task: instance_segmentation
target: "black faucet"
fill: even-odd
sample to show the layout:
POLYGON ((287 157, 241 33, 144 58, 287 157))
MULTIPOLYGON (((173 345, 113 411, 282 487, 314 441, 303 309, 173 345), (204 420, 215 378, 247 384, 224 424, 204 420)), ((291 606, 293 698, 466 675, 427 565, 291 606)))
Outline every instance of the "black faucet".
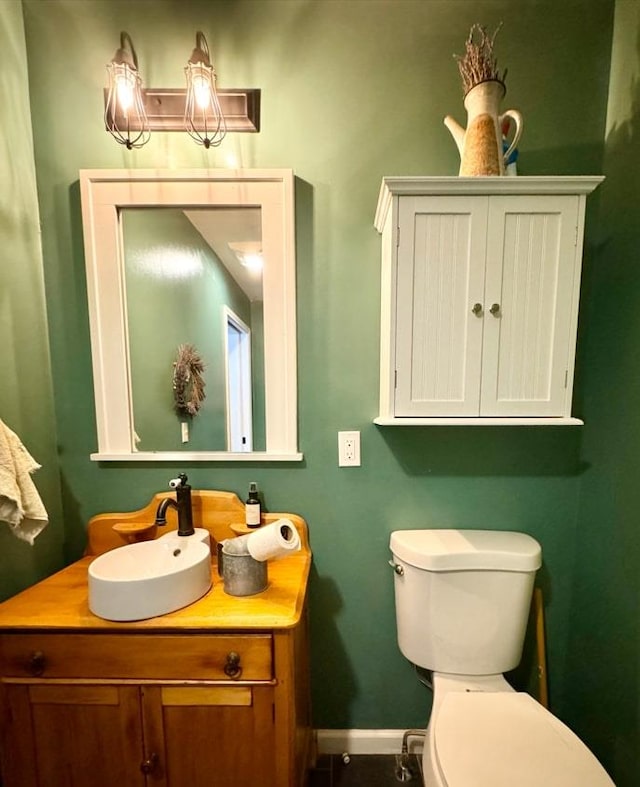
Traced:
POLYGON ((187 474, 181 473, 177 479, 172 479, 169 483, 170 488, 176 489, 176 499, 170 498, 165 498, 159 503, 156 514, 155 524, 159 526, 166 525, 166 514, 167 508, 172 507, 177 510, 178 518, 178 536, 189 536, 194 534, 194 529, 192 519, 191 486, 187 484, 187 474))

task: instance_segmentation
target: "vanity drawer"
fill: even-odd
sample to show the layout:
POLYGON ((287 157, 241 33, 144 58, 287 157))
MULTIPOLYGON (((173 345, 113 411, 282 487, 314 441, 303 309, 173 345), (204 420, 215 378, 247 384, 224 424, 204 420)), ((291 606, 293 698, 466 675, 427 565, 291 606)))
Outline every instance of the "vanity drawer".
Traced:
POLYGON ((214 635, 174 635, 148 634, 142 635, 8 634, 0 636, 0 675, 4 677, 133 679, 138 680, 192 680, 259 681, 272 679, 272 636, 268 633, 245 635, 228 634, 214 635))

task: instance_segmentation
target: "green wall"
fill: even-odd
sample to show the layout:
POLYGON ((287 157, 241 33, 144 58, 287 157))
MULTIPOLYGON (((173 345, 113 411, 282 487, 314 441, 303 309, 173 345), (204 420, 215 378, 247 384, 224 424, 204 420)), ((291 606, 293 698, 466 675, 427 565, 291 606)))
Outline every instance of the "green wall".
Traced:
MULTIPOLYGON (((632 601, 637 608, 637 559, 632 531, 634 434, 634 312, 624 299, 632 289, 633 231, 618 213, 634 195, 632 182, 612 170, 633 167, 633 118, 618 118, 606 135, 606 166, 613 172, 601 196, 611 225, 598 233, 598 192, 589 201, 576 415, 585 415, 588 428, 378 428, 371 423, 377 411, 380 240, 372 225, 382 175, 456 174, 459 154, 441 120, 448 112, 463 120, 459 79, 452 53, 461 52, 471 23, 505 24, 497 40, 500 65, 508 68, 506 105, 522 110, 525 122, 518 167, 521 174, 598 174, 603 168, 613 21, 615 0, 359 0, 221 0, 217 2, 24 0, 24 8, 62 484, 69 560, 83 550, 85 521, 95 512, 140 507, 179 470, 187 470, 195 487, 229 489, 244 496, 250 480, 257 480, 269 510, 298 512, 309 521, 314 558, 311 600, 314 719, 316 727, 405 728, 426 723, 430 699, 397 649, 387 545, 392 529, 423 526, 516 529, 535 535, 543 545, 551 697, 554 712, 576 726, 623 787, 638 783, 638 765, 624 750, 638 744, 637 623, 628 624, 632 601), (77 180, 79 168, 230 166, 292 168, 296 174, 298 291, 299 435, 305 462, 298 464, 195 464, 183 467, 95 464, 87 456, 96 448, 83 253, 77 180), (113 55, 122 29, 132 35, 145 81, 152 86, 179 86, 196 30, 204 30, 215 57, 220 86, 260 87, 263 119, 259 135, 230 135, 219 149, 206 152, 181 134, 156 134, 145 148, 128 153, 102 129, 103 66, 113 55), (361 430, 363 467, 337 468, 337 430, 361 430), (613 722, 614 698, 601 695, 617 679, 630 687, 623 717, 613 722), (611 609, 611 619, 594 627, 595 614, 611 609), (610 508, 617 493, 620 514, 612 521, 610 508), (614 241, 610 233, 624 224, 625 237, 614 241), (619 255, 630 263, 615 267, 619 255)), ((616 40, 614 64, 619 70, 629 47, 636 57, 639 20, 629 11, 630 40, 616 40)))
POLYGON ((618 785, 632 785, 640 783, 640 562, 638 460, 640 446, 640 282, 638 264, 640 225, 637 218, 640 196, 640 4, 632 0, 616 3, 603 173, 607 176, 600 193, 601 213, 596 255, 585 285, 585 321, 588 325, 582 352, 585 427, 581 455, 584 468, 575 541, 576 564, 572 579, 572 608, 566 657, 568 673, 567 716, 573 727, 591 742, 610 768, 618 785))
POLYGON ((51 372, 47 333, 42 258, 39 241, 39 222, 27 77, 27 61, 22 13, 19 2, 0 3, 0 170, 3 174, 0 192, 0 419, 20 437, 24 445, 42 467, 33 477, 50 519, 50 524, 37 538, 33 547, 13 536, 6 524, 0 522, 0 598, 4 598, 44 577, 63 565, 63 528, 51 372))

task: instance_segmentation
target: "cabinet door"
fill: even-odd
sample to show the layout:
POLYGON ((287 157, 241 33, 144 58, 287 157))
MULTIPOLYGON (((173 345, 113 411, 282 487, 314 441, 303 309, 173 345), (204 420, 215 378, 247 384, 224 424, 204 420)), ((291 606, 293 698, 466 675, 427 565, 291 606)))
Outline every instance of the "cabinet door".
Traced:
POLYGON ((141 770, 141 715, 138 688, 129 686, 62 685, 23 684, 3 686, 6 722, 3 731, 3 787, 108 787, 145 785, 145 780, 141 770))
POLYGON ((478 416, 479 410, 484 291, 484 263, 488 201, 486 197, 464 197, 403 196, 399 198, 399 241, 397 258, 396 311, 396 379, 395 416, 478 416))
POLYGON ((162 751, 159 764, 159 774, 165 775, 167 787, 274 787, 274 765, 275 737, 273 715, 273 690, 271 686, 193 686, 162 686, 142 687, 146 751, 162 751))
POLYGON ((480 414, 484 416, 561 416, 570 413, 569 378, 572 374, 577 310, 577 291, 579 280, 579 263, 576 252, 579 197, 571 196, 530 196, 490 197, 489 204, 482 382, 480 414))

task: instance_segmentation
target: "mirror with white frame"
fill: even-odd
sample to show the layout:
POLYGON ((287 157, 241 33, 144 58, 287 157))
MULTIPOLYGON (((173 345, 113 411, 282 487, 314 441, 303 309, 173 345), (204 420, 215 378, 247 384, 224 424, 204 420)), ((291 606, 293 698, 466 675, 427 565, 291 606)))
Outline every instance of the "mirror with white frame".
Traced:
POLYGON ((101 461, 258 460, 298 460, 297 421, 295 293, 295 242, 293 178, 292 170, 243 170, 82 170, 80 176, 98 440, 98 450, 90 458, 101 461), (196 351, 204 366, 205 391, 192 417, 177 409, 175 363, 185 345, 196 351), (262 270, 248 269, 257 261, 262 270))

